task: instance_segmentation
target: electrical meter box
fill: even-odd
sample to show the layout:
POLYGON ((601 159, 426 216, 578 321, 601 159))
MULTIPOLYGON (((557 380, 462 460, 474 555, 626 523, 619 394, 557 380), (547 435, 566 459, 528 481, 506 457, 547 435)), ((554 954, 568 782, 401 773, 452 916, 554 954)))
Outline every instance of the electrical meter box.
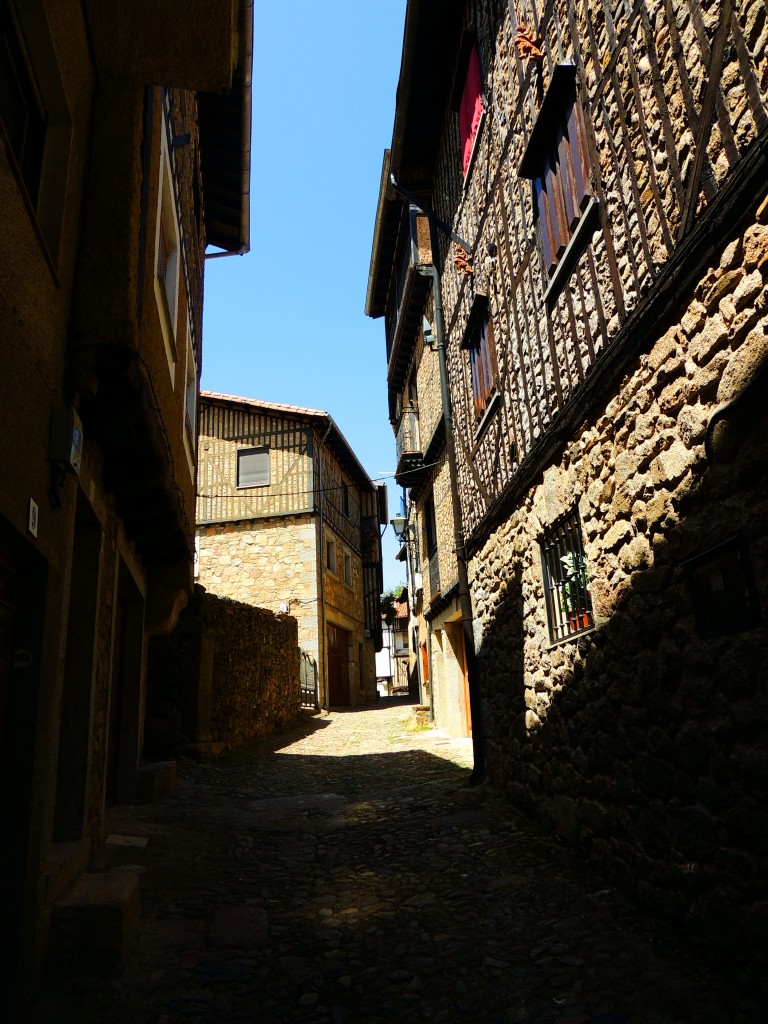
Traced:
POLYGON ((83 441, 82 424, 77 413, 73 407, 54 410, 51 427, 50 456, 51 460, 78 475, 80 471, 83 441))

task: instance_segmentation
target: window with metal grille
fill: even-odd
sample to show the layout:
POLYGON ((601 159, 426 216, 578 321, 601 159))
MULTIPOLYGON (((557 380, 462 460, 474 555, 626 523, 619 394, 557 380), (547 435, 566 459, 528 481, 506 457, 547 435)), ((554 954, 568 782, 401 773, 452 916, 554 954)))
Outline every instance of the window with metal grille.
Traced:
POLYGON ((588 569, 582 543, 581 529, 577 510, 575 508, 555 522, 540 539, 543 578, 551 642, 555 642, 592 628, 594 624, 591 601, 588 589, 588 569))
POLYGON ((237 488, 243 488, 261 487, 270 485, 270 460, 268 447, 260 447, 258 448, 242 449, 237 452, 237 488))

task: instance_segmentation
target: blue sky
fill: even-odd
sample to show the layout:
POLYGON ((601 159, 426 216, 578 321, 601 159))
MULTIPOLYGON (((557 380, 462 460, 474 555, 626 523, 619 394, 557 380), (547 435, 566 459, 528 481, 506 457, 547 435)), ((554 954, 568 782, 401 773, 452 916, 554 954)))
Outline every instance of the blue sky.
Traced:
MULTIPOLYGON (((372 479, 395 469, 394 439, 387 414, 384 321, 366 318, 364 305, 383 152, 391 140, 405 13, 405 0, 370 3, 341 0, 279 4, 256 0, 253 75, 253 120, 251 192, 251 251, 247 255, 206 261, 202 387, 208 390, 328 410, 372 479)), ((394 560, 396 546, 390 526, 383 535, 385 588, 404 581, 404 566, 394 560)), ((387 478, 391 516, 396 512, 400 493, 391 476, 387 478)))

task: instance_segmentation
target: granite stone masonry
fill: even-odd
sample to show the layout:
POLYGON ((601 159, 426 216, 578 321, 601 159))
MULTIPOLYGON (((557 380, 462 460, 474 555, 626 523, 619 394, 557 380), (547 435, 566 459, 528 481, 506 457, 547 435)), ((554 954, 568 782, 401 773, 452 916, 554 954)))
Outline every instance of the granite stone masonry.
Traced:
POLYGON ((369 275, 367 313, 384 320, 390 417, 399 437, 405 411, 417 406, 428 429, 419 453, 398 467, 420 539, 424 581, 419 637, 439 710, 441 628, 471 616, 474 649, 466 660, 472 734, 493 783, 660 919, 686 926, 689 940, 744 979, 768 976, 768 754, 768 630, 768 442, 768 17, 764 0, 521 0, 512 4, 443 0, 438 15, 429 4, 408 0, 391 146, 385 151, 369 275), (457 463, 453 493, 441 494, 437 421, 436 350, 444 347, 450 407, 443 415, 457 463), (429 197, 432 238, 431 267, 415 266, 412 197, 429 197), (455 536, 420 526, 447 496, 461 507, 455 536), (472 609, 447 607, 465 558, 472 609))
POLYGON ((474 606, 494 778, 529 812, 586 852, 615 880, 663 918, 687 921, 693 932, 721 954, 755 966, 765 962, 768 812, 764 799, 768 762, 763 741, 768 718, 765 688, 766 636, 744 608, 740 620, 704 625, 697 616, 697 580, 691 557, 717 551, 731 539, 744 567, 744 590, 755 575, 754 605, 768 607, 765 392, 755 373, 765 356, 768 315, 764 289, 756 296, 747 316, 738 312, 740 287, 768 260, 768 204, 762 204, 755 225, 723 249, 719 258, 681 305, 680 316, 637 361, 606 408, 590 417, 510 518, 484 544, 471 563, 474 606), (582 526, 596 630, 559 646, 550 642, 539 543, 542 534, 576 502, 582 526))
POLYGON ((168 637, 156 638, 150 646, 147 708, 146 745, 150 753, 161 754, 192 748, 214 754, 237 746, 245 741, 286 726, 298 716, 300 705, 299 656, 296 620, 289 616, 277 616, 269 611, 211 595, 198 585, 191 603, 183 613, 175 631, 168 637))

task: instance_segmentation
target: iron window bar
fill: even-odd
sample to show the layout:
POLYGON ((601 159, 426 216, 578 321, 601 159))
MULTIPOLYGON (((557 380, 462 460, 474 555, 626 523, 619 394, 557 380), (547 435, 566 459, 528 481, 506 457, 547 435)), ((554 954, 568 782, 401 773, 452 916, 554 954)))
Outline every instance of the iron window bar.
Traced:
POLYGON ((594 622, 591 600, 588 589, 588 573, 577 508, 573 509, 553 523, 543 536, 540 542, 548 622, 551 642, 555 643, 593 628, 594 622))

